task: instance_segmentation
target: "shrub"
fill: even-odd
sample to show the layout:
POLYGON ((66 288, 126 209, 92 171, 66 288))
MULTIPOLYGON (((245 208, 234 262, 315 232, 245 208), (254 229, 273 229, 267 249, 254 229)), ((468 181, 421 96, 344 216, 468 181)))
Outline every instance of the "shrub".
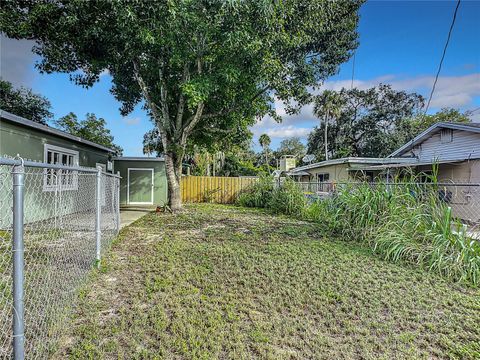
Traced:
POLYGON ((290 179, 286 179, 281 186, 276 187, 273 191, 272 195, 267 205, 267 207, 277 213, 300 216, 302 215, 306 205, 306 199, 302 191, 294 181, 290 179))
POLYGON ((241 192, 237 198, 236 204, 241 206, 250 207, 266 208, 271 200, 274 188, 274 180, 272 176, 265 175, 261 175, 258 181, 248 187, 241 192))

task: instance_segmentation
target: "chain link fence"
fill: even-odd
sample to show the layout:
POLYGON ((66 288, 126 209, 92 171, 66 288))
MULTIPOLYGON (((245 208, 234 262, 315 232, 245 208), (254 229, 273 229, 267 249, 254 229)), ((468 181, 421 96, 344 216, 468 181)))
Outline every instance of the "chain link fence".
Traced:
POLYGON ((53 353, 59 338, 66 324, 79 288, 87 278, 90 271, 100 260, 101 256, 119 231, 119 176, 102 173, 100 169, 67 167, 0 158, 0 359, 21 358, 23 353, 27 359, 43 359, 53 353))
POLYGON ((431 202, 432 198, 438 200, 434 204, 450 207, 452 217, 464 225, 464 230, 467 231, 469 236, 480 241, 480 183, 459 182, 447 181, 434 183, 424 182, 373 182, 369 183, 361 182, 298 182, 297 184, 307 197, 313 200, 327 197, 334 196, 341 191, 354 191, 363 186, 368 186, 379 191, 383 191, 415 197, 420 204, 423 200, 431 202))

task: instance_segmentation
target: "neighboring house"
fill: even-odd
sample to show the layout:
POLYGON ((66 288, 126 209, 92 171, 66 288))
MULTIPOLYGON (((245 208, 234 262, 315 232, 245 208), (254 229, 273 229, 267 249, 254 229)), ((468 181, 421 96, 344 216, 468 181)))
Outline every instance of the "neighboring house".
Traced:
POLYGON ((401 162, 410 162, 406 159, 392 158, 376 158, 354 157, 348 157, 346 158, 334 159, 315 163, 295 168, 287 174, 292 177, 297 181, 304 182, 344 182, 361 179, 371 181, 373 180, 375 173, 372 171, 363 171, 362 169, 367 166, 394 164, 401 162))
POLYGON ((113 159, 115 171, 119 171, 121 176, 120 191, 120 206, 145 206, 158 205, 162 206, 166 204, 168 199, 165 166, 164 158, 134 157, 118 157, 113 159))
POLYGON ((420 172, 432 172, 432 164, 438 164, 438 181, 467 182, 480 182, 480 124, 474 123, 463 124, 457 123, 437 123, 426 130, 391 154, 389 158, 398 157, 411 160, 410 165, 415 168, 420 172))
POLYGON ((417 174, 420 182, 430 182, 428 175, 435 174, 439 183, 443 184, 443 196, 451 204, 454 216, 477 224, 480 220, 480 186, 460 185, 466 183, 471 184, 480 183, 480 124, 474 123, 445 123, 441 122, 433 125, 394 152, 386 158, 344 158, 325 161, 292 169, 288 174, 298 181, 331 182, 337 182, 357 180, 361 179, 370 181, 405 174, 417 174))
POLYGON ((329 160, 295 168, 290 171, 289 175, 300 181, 316 181, 321 182, 328 181, 332 182, 345 181, 363 178, 370 181, 378 177, 385 177, 387 172, 393 175, 403 169, 409 169, 416 173, 431 174, 435 166, 439 167, 437 175, 439 181, 460 182, 480 182, 480 124, 472 123, 467 124, 451 123, 436 123, 394 152, 386 158, 372 158, 352 157, 329 160))

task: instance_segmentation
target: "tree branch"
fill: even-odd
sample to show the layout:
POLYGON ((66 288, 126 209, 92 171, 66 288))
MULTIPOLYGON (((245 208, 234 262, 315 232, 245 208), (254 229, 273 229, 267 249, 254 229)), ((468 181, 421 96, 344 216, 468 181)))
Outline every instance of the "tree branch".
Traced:
MULTIPOLYGON (((185 98, 181 90, 180 91, 180 92, 177 111, 176 122, 176 129, 177 135, 180 130, 181 130, 182 126, 182 121, 184 112, 185 104, 185 98)), ((182 83, 185 83, 188 79, 189 75, 188 64, 185 64, 183 73, 182 78, 182 83)))
POLYGON ((168 118, 164 118, 159 112, 161 110, 155 103, 151 97, 150 93, 146 84, 144 80, 140 74, 139 65, 137 61, 133 61, 134 69, 134 75, 140 87, 142 92, 155 120, 162 142, 163 146, 166 152, 168 143, 167 138, 167 132, 169 129, 168 118))
MULTIPOLYGON (((220 111, 213 113, 202 115, 201 119, 206 119, 213 118, 219 116, 223 116, 231 113, 238 109, 242 105, 236 105, 226 109, 224 109, 220 111)), ((269 88, 270 87, 266 86, 265 87, 261 89, 251 98, 246 101, 250 103, 260 96, 266 92, 269 88)))

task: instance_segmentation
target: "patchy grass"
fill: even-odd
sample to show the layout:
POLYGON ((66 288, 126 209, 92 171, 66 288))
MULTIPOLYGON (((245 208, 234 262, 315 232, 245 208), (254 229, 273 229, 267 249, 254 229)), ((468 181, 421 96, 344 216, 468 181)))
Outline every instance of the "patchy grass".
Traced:
POLYGON ((213 205, 195 205, 180 215, 150 214, 123 230, 102 270, 83 291, 74 323, 57 357, 77 359, 121 358, 142 359, 249 359, 253 358, 276 359, 311 358, 337 359, 480 358, 480 290, 454 284, 438 276, 400 264, 394 264, 380 260, 368 250, 353 244, 324 238, 315 224, 268 214, 259 210, 213 205))

